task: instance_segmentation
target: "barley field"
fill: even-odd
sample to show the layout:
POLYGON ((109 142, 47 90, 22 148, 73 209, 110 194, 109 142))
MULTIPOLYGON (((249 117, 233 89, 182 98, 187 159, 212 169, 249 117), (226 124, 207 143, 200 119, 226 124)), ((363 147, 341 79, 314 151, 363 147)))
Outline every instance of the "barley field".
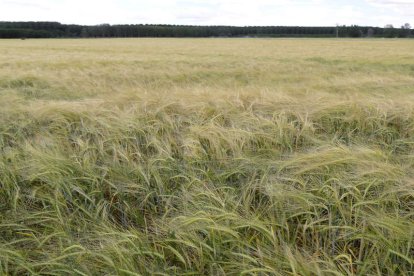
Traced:
POLYGON ((60 40, 0 40, 0 275, 414 275, 414 40, 257 39, 64 39, 60 40))

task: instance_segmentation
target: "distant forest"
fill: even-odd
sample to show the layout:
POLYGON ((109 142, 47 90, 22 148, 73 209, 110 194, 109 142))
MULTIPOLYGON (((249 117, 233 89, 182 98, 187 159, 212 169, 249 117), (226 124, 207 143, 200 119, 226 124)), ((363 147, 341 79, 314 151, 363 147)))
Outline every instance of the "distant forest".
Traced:
POLYGON ((0 38, 91 38, 114 37, 338 37, 385 37, 389 38, 402 37, 414 37, 414 32, 408 23, 400 28, 394 28, 391 24, 383 28, 378 27, 360 26, 355 25, 351 26, 317 27, 285 26, 253 26, 245 27, 223 26, 197 26, 175 25, 145 25, 141 24, 129 25, 116 25, 104 24, 91 26, 67 24, 62 24, 58 22, 8 22, 0 21, 0 38))

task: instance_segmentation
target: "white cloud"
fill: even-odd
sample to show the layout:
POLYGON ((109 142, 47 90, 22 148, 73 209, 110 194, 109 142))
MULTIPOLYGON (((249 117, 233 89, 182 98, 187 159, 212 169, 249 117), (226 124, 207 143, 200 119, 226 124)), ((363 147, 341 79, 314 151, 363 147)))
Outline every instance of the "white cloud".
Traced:
POLYGON ((153 23, 172 24, 223 25, 332 25, 338 24, 381 25, 388 23, 398 25, 409 21, 410 13, 414 13, 414 0, 375 0, 355 1, 339 0, 335 1, 321 0, 172 0, 51 0, 0 0, 0 20, 20 21, 25 20, 41 21, 39 20, 58 21, 65 23, 92 24, 108 23, 115 24, 153 23))
POLYGON ((401 25, 407 22, 412 22, 414 15, 414 0, 365 0, 369 5, 377 9, 377 13, 373 17, 378 21, 376 22, 381 22, 381 26, 384 26, 386 24, 393 24, 397 26, 401 25))
POLYGON ((403 15, 414 15, 414 1, 412 0, 366 0, 368 3, 372 5, 383 9, 383 12, 394 12, 403 15))

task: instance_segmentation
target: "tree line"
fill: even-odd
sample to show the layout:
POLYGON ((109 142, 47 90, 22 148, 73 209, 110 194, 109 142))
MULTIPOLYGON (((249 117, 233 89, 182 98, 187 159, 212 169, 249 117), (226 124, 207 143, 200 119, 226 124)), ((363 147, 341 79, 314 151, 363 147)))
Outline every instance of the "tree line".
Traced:
POLYGON ((360 26, 355 25, 349 26, 319 27, 287 26, 248 26, 244 27, 226 26, 202 26, 180 25, 160 25, 145 24, 117 25, 103 24, 91 26, 68 24, 62 24, 58 22, 10 22, 0 21, 0 38, 86 38, 119 37, 356 37, 387 37, 391 38, 400 37, 414 37, 414 32, 409 24, 396 28, 389 24, 383 28, 378 27, 360 26))

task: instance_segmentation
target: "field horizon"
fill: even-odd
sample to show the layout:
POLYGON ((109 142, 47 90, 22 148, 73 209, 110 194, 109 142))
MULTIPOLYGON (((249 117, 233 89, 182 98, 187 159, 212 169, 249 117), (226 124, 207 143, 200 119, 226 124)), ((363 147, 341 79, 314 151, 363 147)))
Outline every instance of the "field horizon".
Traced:
POLYGON ((125 38, 119 39, 54 39, 0 40, 0 275, 414 275, 414 41, 402 39, 353 39, 267 38, 263 39, 183 38, 125 38))

